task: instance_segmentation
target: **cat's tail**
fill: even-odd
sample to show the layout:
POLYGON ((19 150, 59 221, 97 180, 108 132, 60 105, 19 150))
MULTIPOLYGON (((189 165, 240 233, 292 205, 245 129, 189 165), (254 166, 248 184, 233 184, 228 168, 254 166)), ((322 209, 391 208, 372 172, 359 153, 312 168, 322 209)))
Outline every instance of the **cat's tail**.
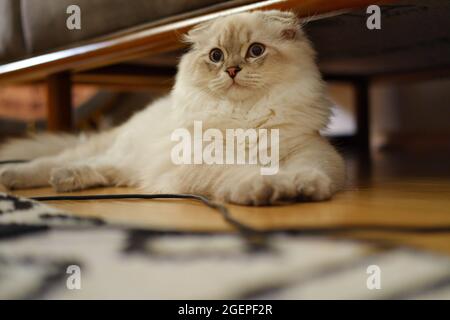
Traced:
POLYGON ((12 139, 1 145, 0 146, 0 161, 17 160, 31 160, 39 157, 55 155, 66 149, 74 147, 86 140, 86 135, 57 134, 44 133, 33 135, 27 138, 12 139))

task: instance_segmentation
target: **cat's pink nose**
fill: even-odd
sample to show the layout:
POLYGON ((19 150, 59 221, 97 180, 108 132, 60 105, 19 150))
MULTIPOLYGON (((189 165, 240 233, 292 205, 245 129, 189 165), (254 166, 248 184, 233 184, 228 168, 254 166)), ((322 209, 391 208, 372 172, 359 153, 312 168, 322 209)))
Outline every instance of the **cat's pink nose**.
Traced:
POLYGON ((234 67, 230 67, 226 69, 226 71, 233 80, 236 76, 238 72, 242 70, 239 66, 232 66, 234 67))

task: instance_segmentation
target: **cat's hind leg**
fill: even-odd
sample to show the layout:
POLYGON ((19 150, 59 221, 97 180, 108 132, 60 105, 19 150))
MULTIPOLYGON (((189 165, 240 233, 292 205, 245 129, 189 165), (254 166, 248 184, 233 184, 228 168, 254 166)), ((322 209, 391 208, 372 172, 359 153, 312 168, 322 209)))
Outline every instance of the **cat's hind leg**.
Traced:
POLYGON ((102 165, 95 163, 90 165, 88 161, 68 163, 64 164, 51 158, 35 160, 29 163, 11 165, 0 169, 0 185, 12 190, 17 189, 23 189, 47 186, 53 186, 56 191, 61 192, 65 192, 85 189, 99 186, 109 186, 114 184, 117 176, 117 171, 114 167, 106 165, 102 165))
MULTIPOLYGON (((57 155, 38 158, 27 163, 6 165, 0 167, 0 184, 10 189, 22 189, 49 186, 52 174, 55 176, 54 183, 61 181, 59 184, 63 184, 63 170, 57 174, 58 170, 63 168, 68 167, 72 164, 87 163, 97 163, 96 159, 97 155, 105 154, 106 150, 110 146, 110 142, 115 138, 116 131, 106 132, 91 138, 86 143, 79 145, 72 149, 68 149, 57 155), (90 162, 84 159, 90 159, 95 161, 90 162)), ((99 175, 94 175, 95 170, 82 170, 84 169, 72 170, 74 176, 79 172, 86 172, 94 174, 92 180, 86 179, 87 174, 83 174, 83 181, 87 185, 93 185, 96 180, 100 185, 104 182, 99 175)))

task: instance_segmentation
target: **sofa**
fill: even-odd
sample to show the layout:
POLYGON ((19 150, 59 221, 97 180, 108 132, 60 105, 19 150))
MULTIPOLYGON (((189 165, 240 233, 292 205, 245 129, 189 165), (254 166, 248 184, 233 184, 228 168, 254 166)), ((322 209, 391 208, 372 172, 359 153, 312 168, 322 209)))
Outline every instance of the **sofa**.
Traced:
MULTIPOLYGON (((0 63, 16 60, 24 57, 31 56, 76 43, 152 21, 226 2, 226 0, 135 0, 127 1, 115 0, 0 0, 0 63), (66 11, 69 5, 77 5, 81 8, 82 26, 81 30, 69 30, 66 26, 66 21, 69 15, 66 11)), ((250 1, 238 1, 242 3, 250 1)))

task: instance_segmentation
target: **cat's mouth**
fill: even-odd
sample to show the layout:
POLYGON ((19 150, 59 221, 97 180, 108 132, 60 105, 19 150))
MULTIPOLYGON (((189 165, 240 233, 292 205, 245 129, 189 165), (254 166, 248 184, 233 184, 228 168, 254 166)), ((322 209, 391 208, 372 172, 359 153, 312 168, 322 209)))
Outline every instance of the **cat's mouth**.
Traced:
POLYGON ((245 86, 242 86, 244 85, 238 83, 237 81, 233 79, 231 83, 228 87, 228 89, 231 89, 236 88, 234 89, 241 88, 245 88, 245 86))

